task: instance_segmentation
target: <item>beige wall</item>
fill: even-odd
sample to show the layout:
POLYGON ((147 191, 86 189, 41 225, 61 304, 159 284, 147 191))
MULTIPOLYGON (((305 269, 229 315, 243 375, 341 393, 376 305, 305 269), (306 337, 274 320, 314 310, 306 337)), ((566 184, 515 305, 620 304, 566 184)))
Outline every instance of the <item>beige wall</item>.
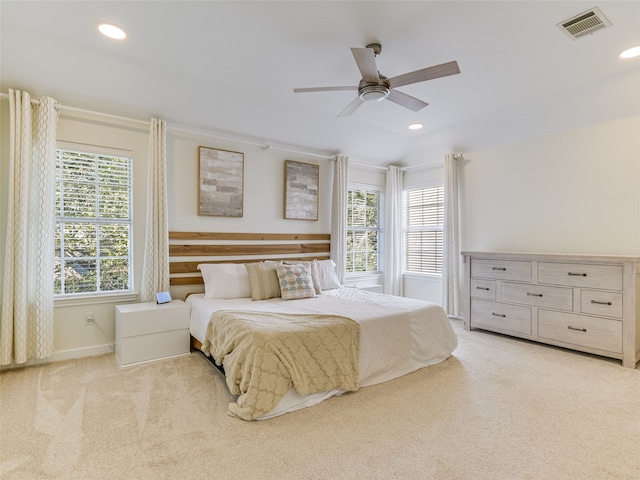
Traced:
POLYGON ((461 242, 463 250, 636 255, 640 254, 640 117, 636 116, 590 126, 573 131, 483 151, 466 153, 461 175, 461 242))

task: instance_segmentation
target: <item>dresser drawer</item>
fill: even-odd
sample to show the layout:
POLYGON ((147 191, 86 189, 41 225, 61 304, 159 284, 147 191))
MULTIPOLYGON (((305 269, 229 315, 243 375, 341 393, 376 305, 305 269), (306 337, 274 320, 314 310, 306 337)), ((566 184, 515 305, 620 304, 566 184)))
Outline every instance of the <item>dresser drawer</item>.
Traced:
POLYGON ((496 282, 492 280, 471 279, 471 296, 477 298, 482 298, 486 299, 495 300, 496 298, 496 282))
POLYGON ((531 335, 531 309, 527 307, 512 305, 507 305, 484 300, 471 299, 471 327, 484 328, 491 330, 509 331, 517 333, 531 335))
POLYGON ((553 312, 541 309, 538 313, 538 336, 544 338, 615 353, 622 353, 622 321, 597 318, 560 312, 553 312))
POLYGON ((583 313, 619 318, 623 318, 623 294, 619 292, 596 291, 590 290, 581 290, 581 307, 580 311, 583 313))
POLYGON ((573 311, 573 290, 569 288, 556 287, 537 285, 503 282, 501 289, 501 301, 564 310, 573 311))
POLYGON ((531 262, 522 261, 475 259, 471 258, 471 276, 474 277, 528 282, 532 281, 532 266, 531 262))
POLYGON ((588 264, 566 263, 550 263, 540 262, 538 265, 538 282, 546 284, 563 285, 577 287, 592 288, 614 290, 622 290, 623 270, 622 265, 604 265, 588 264))

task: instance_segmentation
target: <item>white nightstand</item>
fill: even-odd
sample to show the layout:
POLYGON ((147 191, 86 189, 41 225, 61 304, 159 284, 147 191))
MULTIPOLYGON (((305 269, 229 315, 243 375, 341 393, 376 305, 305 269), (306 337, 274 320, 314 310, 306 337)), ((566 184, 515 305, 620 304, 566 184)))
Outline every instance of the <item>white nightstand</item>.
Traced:
POLYGON ((116 339, 116 356, 121 366, 190 353, 190 338, 189 327, 190 307, 181 300, 175 300, 165 304, 147 303, 116 305, 115 335, 116 339))

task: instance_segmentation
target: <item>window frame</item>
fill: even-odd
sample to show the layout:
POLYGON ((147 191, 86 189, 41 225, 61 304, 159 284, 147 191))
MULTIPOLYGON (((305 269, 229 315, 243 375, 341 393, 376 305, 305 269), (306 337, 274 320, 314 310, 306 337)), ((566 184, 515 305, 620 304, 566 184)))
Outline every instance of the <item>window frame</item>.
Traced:
MULTIPOLYGON (((353 231, 368 232, 374 231, 377 232, 377 270, 355 271, 349 271, 345 264, 346 273, 346 277, 350 279, 361 277, 380 276, 383 272, 383 260, 384 210, 384 188, 378 185, 366 184, 353 182, 349 182, 347 189, 348 194, 352 191, 362 191, 366 193, 373 193, 377 194, 378 200, 377 210, 378 228, 364 227, 358 227, 354 228, 349 226, 350 222, 349 216, 350 198, 347 199, 347 226, 346 230, 347 236, 353 231)), ((347 257, 350 255, 348 244, 345 248, 347 257)), ((344 242, 347 243, 346 237, 344 242)))
MULTIPOLYGON (((442 274, 444 235, 444 181, 434 181, 427 183, 415 184, 410 186, 406 186, 403 190, 403 218, 402 223, 403 233, 403 246, 404 250, 403 261, 403 275, 411 276, 442 278, 442 274), (410 251, 407 240, 407 236, 409 231, 426 232, 441 232, 439 252, 439 261, 437 255, 434 262, 436 266, 436 271, 413 270, 408 270, 408 258, 410 251), (443 222, 430 225, 424 225, 409 227, 408 224, 408 200, 409 192, 419 190, 425 190, 439 188, 442 199, 437 214, 443 222)), ((437 241, 436 242, 436 253, 438 252, 437 241)))
MULTIPOLYGON (((57 204, 54 214, 54 222, 56 230, 60 224, 71 223, 86 223, 92 225, 126 224, 128 228, 128 253, 126 257, 128 270, 127 279, 127 288, 119 290, 97 290, 85 292, 54 293, 54 307, 89 304, 94 303, 114 303, 136 300, 137 294, 134 290, 134 214, 133 210, 134 188, 134 166, 133 151, 86 144, 58 141, 56 145, 56 196, 58 191, 58 151, 68 151, 74 153, 107 157, 119 157, 128 159, 128 216, 124 218, 118 218, 116 222, 113 218, 100 219, 98 215, 88 218, 64 217, 58 215, 57 204)), ((126 258, 120 255, 113 257, 100 254, 99 242, 97 238, 95 257, 97 264, 101 259, 110 258, 126 258)), ((61 250, 56 247, 53 252, 54 260, 63 262, 61 250)), ((98 289, 98 280, 94 286, 98 289)))

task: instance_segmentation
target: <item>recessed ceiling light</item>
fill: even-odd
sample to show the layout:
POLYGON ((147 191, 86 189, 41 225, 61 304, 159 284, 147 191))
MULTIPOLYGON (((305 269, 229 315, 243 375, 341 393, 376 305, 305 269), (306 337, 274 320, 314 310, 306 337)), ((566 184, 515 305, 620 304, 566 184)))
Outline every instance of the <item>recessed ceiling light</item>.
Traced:
POLYGON ((635 56, 640 56, 640 46, 636 46, 623 51, 620 55, 620 57, 625 59, 630 58, 637 57, 635 56))
POLYGON ((110 38, 120 40, 126 38, 126 33, 120 28, 114 25, 106 23, 103 23, 98 26, 99 31, 104 35, 110 38))
POLYGON ((422 123, 415 123, 408 126, 410 127, 407 127, 411 130, 418 130, 424 127, 422 123))

